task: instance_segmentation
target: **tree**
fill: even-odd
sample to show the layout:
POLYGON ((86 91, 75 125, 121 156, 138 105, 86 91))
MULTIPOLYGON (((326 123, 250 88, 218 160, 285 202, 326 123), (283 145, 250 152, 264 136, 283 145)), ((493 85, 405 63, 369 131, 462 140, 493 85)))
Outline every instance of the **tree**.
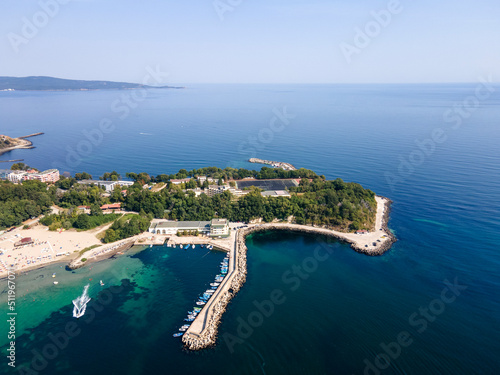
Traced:
POLYGON ((75 179, 78 180, 92 180, 92 175, 89 174, 85 172, 81 172, 83 173, 76 173, 75 175, 75 179))
POLYGON ((98 216, 103 215, 102 211, 99 205, 97 204, 92 204, 90 210, 90 215, 93 216, 98 216))
POLYGON ((75 227, 79 229, 84 229, 82 230, 90 229, 92 225, 89 217, 87 214, 80 214, 77 218, 74 224, 75 227))
POLYGON ((11 170, 26 170, 33 169, 24 163, 20 162, 21 163, 16 163, 11 166, 11 170))

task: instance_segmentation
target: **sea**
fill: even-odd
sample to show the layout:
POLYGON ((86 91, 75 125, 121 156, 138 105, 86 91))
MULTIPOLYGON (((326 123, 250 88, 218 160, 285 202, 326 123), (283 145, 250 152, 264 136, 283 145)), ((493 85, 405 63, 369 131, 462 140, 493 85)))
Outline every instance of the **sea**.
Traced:
MULTIPOLYGON (((135 248, 124 254, 71 272, 63 263, 16 275, 15 340, 8 338, 7 279, 1 280, 0 374, 98 375, 103 374, 369 374, 499 374, 500 366, 500 86, 479 81, 463 84, 385 85, 191 85, 184 89, 64 92, 0 92, 0 133, 15 137, 40 132, 45 134, 31 138, 35 149, 13 151, 0 156, 1 161, 19 159, 40 170, 58 168, 61 172, 88 172, 96 178, 106 172, 164 174, 210 166, 258 169, 262 166, 247 162, 251 157, 288 162, 333 179, 356 182, 393 201, 389 224, 398 241, 384 255, 372 257, 354 252, 346 243, 303 234, 265 232, 248 237, 248 279, 223 315, 216 346, 197 352, 185 351, 179 338, 173 338, 200 294, 212 283, 224 254, 199 247, 187 249, 161 247, 135 248), (87 283, 91 300, 82 319, 73 318, 73 300, 82 294, 87 283), (9 366, 10 341, 15 341, 15 366, 9 366)), ((0 163, 0 168, 10 168, 11 163, 0 163)))

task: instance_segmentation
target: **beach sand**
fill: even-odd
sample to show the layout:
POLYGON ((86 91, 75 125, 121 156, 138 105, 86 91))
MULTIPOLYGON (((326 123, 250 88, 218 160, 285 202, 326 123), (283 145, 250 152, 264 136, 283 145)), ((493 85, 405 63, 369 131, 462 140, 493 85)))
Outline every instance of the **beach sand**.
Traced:
POLYGON ((78 232, 74 229, 60 232, 55 232, 49 231, 47 226, 37 225, 31 229, 24 230, 19 228, 11 232, 5 233, 0 236, 0 248, 3 253, 0 257, 0 277, 4 277, 7 273, 7 268, 12 267, 17 271, 25 271, 29 269, 38 268, 54 262, 67 262, 77 256, 80 251, 87 247, 95 245, 102 245, 98 238, 97 240, 96 234, 102 230, 102 228, 83 232, 78 232), (31 237, 34 243, 18 247, 15 247, 15 243, 26 237, 31 237))

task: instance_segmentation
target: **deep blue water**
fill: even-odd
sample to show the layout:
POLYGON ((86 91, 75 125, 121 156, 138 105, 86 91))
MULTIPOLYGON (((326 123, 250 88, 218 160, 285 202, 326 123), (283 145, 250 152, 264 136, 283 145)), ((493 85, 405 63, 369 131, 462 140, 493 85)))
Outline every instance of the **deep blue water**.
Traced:
MULTIPOLYGON (((275 86, 201 85, 182 90, 154 90, 124 118, 125 110, 114 102, 130 92, 0 92, 1 133, 16 136, 42 131, 46 134, 32 139, 37 149, 13 151, 0 157, 0 161, 19 158, 40 169, 56 166, 69 172, 86 171, 98 176, 106 171, 165 173, 211 165, 260 168, 244 161, 252 156, 283 161, 314 170, 327 177, 355 181, 394 201, 389 225, 399 239, 392 249, 381 257, 368 257, 354 252, 346 245, 294 234, 264 234, 249 238, 249 280, 230 305, 221 325, 218 346, 198 353, 186 353, 171 335, 200 290, 211 279, 220 256, 196 250, 187 253, 165 248, 148 249, 67 274, 57 266, 19 277, 20 290, 27 290, 20 303, 20 326, 26 333, 18 339, 18 364, 32 361, 32 350, 41 350, 50 341, 49 334, 60 332, 71 319, 71 300, 80 294, 87 279, 108 277, 106 286, 118 286, 109 304, 53 359, 41 373, 66 374, 220 373, 225 374, 362 374, 368 363, 384 367, 381 345, 395 341, 405 331, 412 343, 393 353, 388 369, 376 370, 386 374, 497 374, 500 366, 500 303, 499 298, 500 186, 500 86, 474 108, 468 106, 459 127, 448 111, 475 93, 476 84, 455 85, 333 86, 319 85, 275 86), (267 299, 276 288, 284 300, 246 336, 241 322, 258 318, 256 305, 267 299), (300 280, 289 278, 294 266, 311 266, 310 259, 317 247, 327 256, 300 280), (48 285, 33 286, 56 270, 67 280, 57 292, 48 285), (457 295, 445 294, 449 303, 440 302, 445 280, 468 287, 457 295), (96 131, 104 118, 114 130, 98 138, 96 131), (289 117, 283 122, 273 120, 285 107, 289 117), (84 131, 93 133, 95 144, 87 143, 84 131), (432 134, 440 143, 429 144, 432 134), (425 154, 418 144, 428 147, 425 154)), ((90 289, 94 301, 102 290, 90 289)), ((0 373, 12 373, 2 362, 0 373)), ((6 309, 2 294, 1 313, 6 309)))

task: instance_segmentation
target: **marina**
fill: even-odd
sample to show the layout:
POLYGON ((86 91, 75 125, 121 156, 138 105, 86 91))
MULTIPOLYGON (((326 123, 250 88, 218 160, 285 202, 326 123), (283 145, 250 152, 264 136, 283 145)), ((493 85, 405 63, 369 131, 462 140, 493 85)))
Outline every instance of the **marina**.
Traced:
POLYGON ((253 225, 237 230, 233 245, 229 252, 228 266, 225 265, 226 260, 221 263, 221 275, 215 279, 220 284, 210 298, 201 298, 196 304, 203 307, 184 334, 182 340, 188 350, 200 350, 215 344, 219 325, 227 306, 246 281, 247 269, 247 249, 244 238, 252 233, 262 231, 278 230, 325 235, 330 236, 351 244, 351 248, 358 252, 373 256, 382 254, 389 249, 396 240, 395 236, 390 231, 387 226, 391 201, 386 198, 377 196, 377 210, 375 230, 367 234, 345 233, 334 231, 329 229, 302 225, 280 223, 253 225))

